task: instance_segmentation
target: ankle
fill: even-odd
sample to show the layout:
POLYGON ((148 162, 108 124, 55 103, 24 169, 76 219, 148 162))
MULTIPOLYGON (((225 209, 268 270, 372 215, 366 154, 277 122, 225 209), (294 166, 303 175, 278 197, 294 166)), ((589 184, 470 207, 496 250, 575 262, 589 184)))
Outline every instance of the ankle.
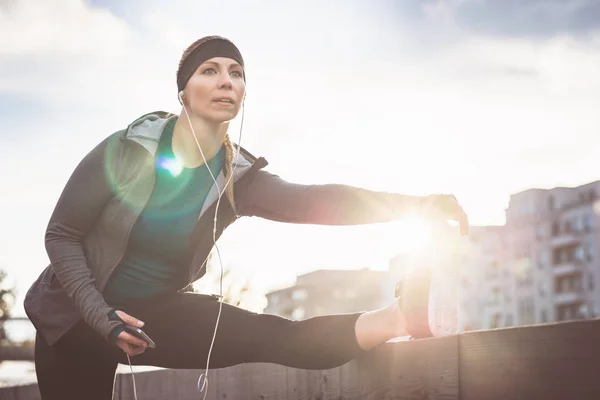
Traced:
POLYGON ((390 316, 390 332, 392 337, 400 337, 408 335, 407 328, 407 324, 405 316, 400 306, 398 298, 389 306, 390 316))

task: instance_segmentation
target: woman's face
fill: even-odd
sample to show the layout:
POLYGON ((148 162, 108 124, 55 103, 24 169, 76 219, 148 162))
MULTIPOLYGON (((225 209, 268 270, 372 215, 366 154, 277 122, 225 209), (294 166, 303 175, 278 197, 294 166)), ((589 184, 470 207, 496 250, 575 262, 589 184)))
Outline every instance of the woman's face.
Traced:
POLYGON ((238 113, 245 95, 244 69, 233 59, 221 57, 214 57, 201 64, 186 84, 183 95, 186 106, 197 116, 212 122, 221 123, 231 121, 238 113))

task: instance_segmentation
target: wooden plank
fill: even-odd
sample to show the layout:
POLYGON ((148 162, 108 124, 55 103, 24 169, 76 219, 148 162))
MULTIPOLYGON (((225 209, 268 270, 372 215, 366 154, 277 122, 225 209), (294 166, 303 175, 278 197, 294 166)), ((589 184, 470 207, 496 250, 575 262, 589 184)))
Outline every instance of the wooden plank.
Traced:
POLYGON ((532 399, 552 400, 557 399, 600 399, 600 320, 539 325, 527 327, 502 329, 464 333, 459 339, 460 361, 459 359, 461 400, 532 399))
POLYGON ((286 368, 286 391, 282 399, 289 400, 302 400, 311 398, 312 394, 310 391, 310 386, 309 382, 311 379, 310 371, 301 369, 290 368, 286 368))
POLYGON ((345 400, 364 399, 402 399, 455 400, 459 399, 458 374, 458 336, 441 338, 417 340, 385 344, 370 352, 364 357, 341 368, 341 383, 343 390, 340 398, 345 400))
POLYGON ((308 387, 306 399, 322 400, 339 399, 341 389, 339 385, 340 379, 340 368, 335 368, 333 369, 307 371, 308 381, 308 387))
POLYGON ((230 400, 269 400, 282 398, 281 394, 286 392, 286 368, 278 365, 266 363, 255 363, 253 364, 243 364, 219 370, 218 387, 218 398, 230 400))
POLYGON ((27 384, 11 386, 0 386, 0 400, 41 400, 41 396, 36 382, 32 384, 27 384))
POLYGON ((34 361, 34 346, 0 346, 0 361, 34 361))
MULTIPOLYGON (((202 399, 205 394, 198 389, 198 379, 204 370, 186 370, 165 369, 161 370, 144 372, 135 372, 135 381, 138 398, 145 400, 161 400, 167 398, 171 400, 186 400, 192 398, 197 398, 202 399)), ((131 373, 127 372, 120 372, 116 377, 114 395, 114 400, 133 399, 133 384, 131 373)), ((207 399, 216 399, 218 391, 218 370, 209 370, 209 382, 207 399)))

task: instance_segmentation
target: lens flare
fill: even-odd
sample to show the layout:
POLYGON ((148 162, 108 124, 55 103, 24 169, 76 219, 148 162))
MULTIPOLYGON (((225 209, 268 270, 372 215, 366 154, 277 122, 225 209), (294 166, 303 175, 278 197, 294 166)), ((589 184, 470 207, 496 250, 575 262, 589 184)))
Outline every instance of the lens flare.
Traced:
POLYGON ((180 175, 183 169, 183 167, 179 161, 175 158, 162 156, 157 160, 157 168, 160 168, 169 171, 174 178, 180 175))

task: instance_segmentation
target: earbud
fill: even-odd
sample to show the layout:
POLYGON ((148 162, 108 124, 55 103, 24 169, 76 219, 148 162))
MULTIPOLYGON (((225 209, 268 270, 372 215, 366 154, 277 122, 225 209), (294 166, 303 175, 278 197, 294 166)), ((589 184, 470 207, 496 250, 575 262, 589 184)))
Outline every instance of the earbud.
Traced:
POLYGON ((184 95, 183 91, 181 91, 178 93, 178 97, 181 105, 183 105, 184 101, 183 100, 183 93, 184 95))

